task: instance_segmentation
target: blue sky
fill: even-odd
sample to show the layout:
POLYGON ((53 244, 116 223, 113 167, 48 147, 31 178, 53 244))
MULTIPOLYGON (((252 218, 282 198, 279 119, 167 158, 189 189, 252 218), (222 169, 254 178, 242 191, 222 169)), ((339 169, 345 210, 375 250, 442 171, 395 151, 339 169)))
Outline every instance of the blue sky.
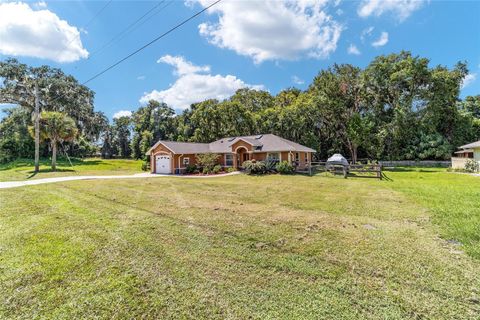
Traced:
MULTIPOLYGON (((414 54, 429 58, 432 66, 440 64, 451 67, 458 61, 467 61, 470 72, 461 96, 480 94, 480 1, 413 1, 409 0, 389 1, 368 0, 364 1, 319 1, 305 0, 284 2, 278 1, 240 1, 224 0, 213 8, 87 85, 96 92, 95 107, 111 118, 119 111, 133 111, 150 98, 166 102, 179 112, 195 100, 207 98, 226 98, 237 89, 246 86, 265 89, 274 94, 280 90, 292 86, 305 89, 319 71, 335 63, 348 63, 364 67, 377 55, 409 50, 414 54)), ((0 0, 0 58, 15 56, 22 62, 34 65, 47 64, 61 68, 83 82, 95 74, 143 45, 189 16, 210 4, 211 0, 167 1, 82 1, 10 2, 0 0), (134 21, 153 8, 150 14, 120 39, 105 47, 111 40, 134 21)))

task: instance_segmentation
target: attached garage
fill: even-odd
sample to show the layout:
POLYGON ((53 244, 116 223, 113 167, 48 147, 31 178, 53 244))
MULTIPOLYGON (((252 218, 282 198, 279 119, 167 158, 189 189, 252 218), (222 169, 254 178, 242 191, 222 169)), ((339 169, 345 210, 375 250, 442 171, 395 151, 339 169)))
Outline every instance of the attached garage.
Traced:
POLYGON ((155 165, 156 173, 168 174, 172 173, 171 166, 171 159, 170 155, 160 154, 155 156, 155 165))

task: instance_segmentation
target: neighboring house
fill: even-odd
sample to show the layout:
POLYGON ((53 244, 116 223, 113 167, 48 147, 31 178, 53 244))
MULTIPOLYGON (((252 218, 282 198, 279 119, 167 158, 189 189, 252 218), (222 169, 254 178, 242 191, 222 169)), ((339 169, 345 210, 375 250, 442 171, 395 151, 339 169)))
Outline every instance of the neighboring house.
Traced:
POLYGON ((452 168, 457 169, 463 169, 465 166, 466 161, 469 159, 473 159, 479 162, 480 164, 480 140, 476 142, 475 142, 459 147, 459 151, 455 152, 455 157, 451 157, 452 163, 452 168))
POLYGON ((244 161, 250 160, 267 161, 288 161, 296 165, 300 168, 304 168, 308 162, 312 160, 312 154, 315 150, 272 134, 262 134, 264 135, 233 137, 221 139, 210 143, 197 143, 165 141, 158 141, 153 147, 148 150, 146 154, 150 156, 151 173, 182 173, 188 165, 196 164, 196 154, 214 153, 219 155, 218 163, 224 167, 228 167, 241 168, 244 161))

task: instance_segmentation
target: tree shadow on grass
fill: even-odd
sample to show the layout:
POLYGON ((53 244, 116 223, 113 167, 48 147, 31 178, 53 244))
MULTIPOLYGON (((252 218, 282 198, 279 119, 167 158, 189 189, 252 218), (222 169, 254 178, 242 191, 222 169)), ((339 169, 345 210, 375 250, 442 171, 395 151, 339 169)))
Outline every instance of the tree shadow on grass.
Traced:
MULTIPOLYGON (((17 159, 11 162, 4 164, 0 166, 0 171, 4 171, 14 169, 20 167, 34 167, 34 159, 27 159, 23 158, 21 159, 17 159)), ((97 159, 89 159, 85 160, 76 158, 71 158, 71 164, 74 166, 78 165, 87 166, 93 166, 101 164, 103 160, 97 159)), ((65 158, 60 158, 57 162, 57 166, 64 167, 71 167, 70 162, 65 158)), ((47 158, 40 159, 40 166, 51 166, 51 160, 47 158)), ((57 170, 58 171, 61 169, 57 170)))
POLYGON ((76 170, 72 169, 57 169, 54 171, 51 169, 41 169, 37 172, 33 171, 26 172, 30 174, 27 178, 28 179, 35 177, 38 173, 43 173, 60 172, 76 172, 76 170))

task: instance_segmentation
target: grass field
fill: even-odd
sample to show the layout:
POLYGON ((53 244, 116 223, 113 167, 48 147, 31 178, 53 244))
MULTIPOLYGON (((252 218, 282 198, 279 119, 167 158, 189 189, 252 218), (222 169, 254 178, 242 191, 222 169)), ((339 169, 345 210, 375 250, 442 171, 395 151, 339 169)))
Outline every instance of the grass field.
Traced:
POLYGON ((344 179, 328 176, 237 176, 209 179, 158 178, 154 179, 79 181, 0 190, 0 318, 65 318, 120 318, 319 319, 478 319, 480 314, 480 205, 480 178, 432 169, 424 170, 386 172, 388 179, 382 181, 357 178, 344 179))
POLYGON ((98 158, 76 159, 71 159, 72 166, 67 159, 61 158, 57 163, 57 171, 51 172, 51 162, 47 159, 42 159, 39 173, 35 174, 33 170, 34 168, 34 162, 30 159, 21 159, 5 164, 0 164, 0 181, 10 181, 25 180, 63 176, 80 175, 118 175, 140 173, 141 172, 142 161, 123 159, 102 159, 98 158))

